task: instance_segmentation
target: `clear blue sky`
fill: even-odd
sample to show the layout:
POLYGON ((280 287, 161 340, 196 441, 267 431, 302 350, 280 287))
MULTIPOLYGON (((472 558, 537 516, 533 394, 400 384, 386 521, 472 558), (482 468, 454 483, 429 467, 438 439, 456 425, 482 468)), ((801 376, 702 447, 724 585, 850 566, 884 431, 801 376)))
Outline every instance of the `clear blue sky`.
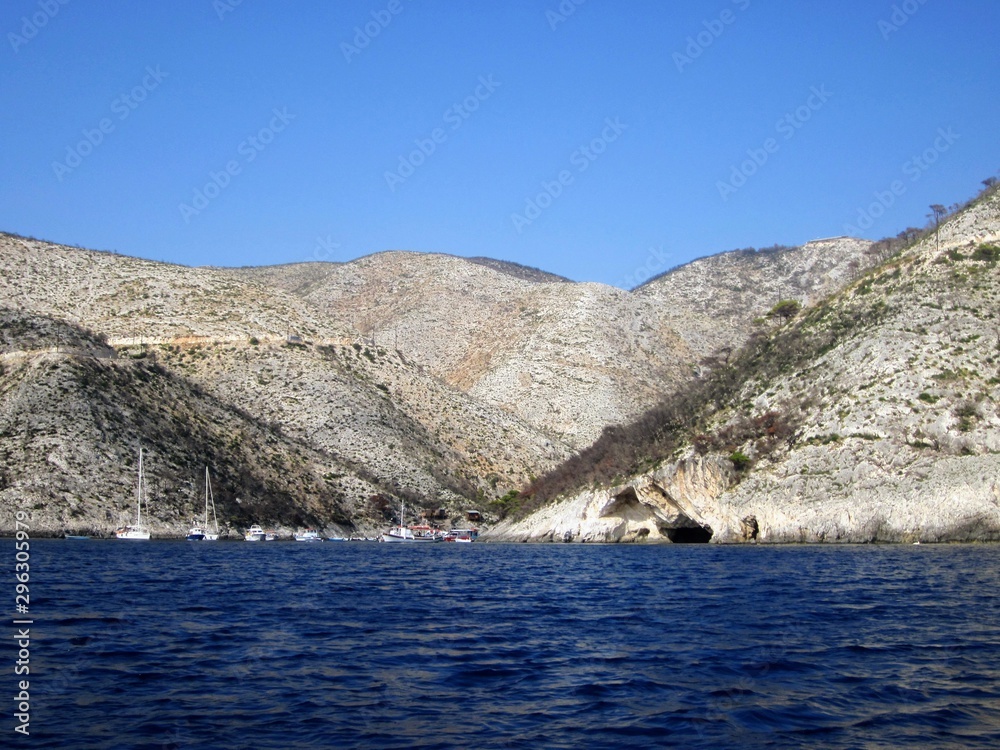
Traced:
POLYGON ((1000 168, 1000 5, 994 0, 846 0, 836 3, 747 0, 661 1, 561 0, 290 2, 271 0, 180 0, 170 3, 67 0, 6 0, 0 13, 0 229, 65 243, 193 265, 262 265, 316 259, 345 260, 389 248, 486 256, 532 265, 576 279, 624 285, 689 259, 737 247, 791 244, 844 233, 867 217, 864 236, 879 238, 923 222, 929 203, 951 204, 969 197, 1000 168), (869 210, 878 192, 887 206, 869 210))

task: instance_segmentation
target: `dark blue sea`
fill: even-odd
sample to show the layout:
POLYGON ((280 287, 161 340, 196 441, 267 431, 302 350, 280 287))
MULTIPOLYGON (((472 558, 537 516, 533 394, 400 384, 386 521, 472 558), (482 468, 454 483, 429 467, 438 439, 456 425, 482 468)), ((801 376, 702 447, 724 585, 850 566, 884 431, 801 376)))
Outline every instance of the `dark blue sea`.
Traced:
MULTIPOLYGON (((1000 546, 795 546, 383 545, 368 543, 272 544, 47 540, 31 544, 31 737, 14 734, 14 625, 1 652, 5 703, 1 746, 43 748, 556 748, 709 747, 731 748, 1000 748, 1000 546)), ((13 571, 14 542, 2 542, 13 571)))

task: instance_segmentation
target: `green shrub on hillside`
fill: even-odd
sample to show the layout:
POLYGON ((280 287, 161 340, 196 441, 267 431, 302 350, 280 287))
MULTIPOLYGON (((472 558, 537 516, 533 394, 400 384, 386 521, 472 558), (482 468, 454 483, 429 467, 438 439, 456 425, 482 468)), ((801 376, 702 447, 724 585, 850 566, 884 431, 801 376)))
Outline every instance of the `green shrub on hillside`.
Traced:
POLYGON ((778 302, 767 314, 767 318, 781 318, 785 320, 789 320, 797 316, 801 310, 802 306, 799 301, 792 299, 786 299, 778 302))
POLYGON ((1000 259, 1000 246, 989 244, 984 244, 977 247, 972 255, 972 259, 978 261, 984 261, 994 263, 1000 259))
POLYGON ((515 515, 520 509, 521 504, 520 499, 520 492, 516 490, 511 490, 501 497, 491 502, 490 507, 498 514, 501 519, 505 518, 510 515, 515 515))
POLYGON ((729 457, 729 459, 733 464, 737 471, 743 471, 751 466, 752 460, 747 455, 740 451, 734 451, 729 457))

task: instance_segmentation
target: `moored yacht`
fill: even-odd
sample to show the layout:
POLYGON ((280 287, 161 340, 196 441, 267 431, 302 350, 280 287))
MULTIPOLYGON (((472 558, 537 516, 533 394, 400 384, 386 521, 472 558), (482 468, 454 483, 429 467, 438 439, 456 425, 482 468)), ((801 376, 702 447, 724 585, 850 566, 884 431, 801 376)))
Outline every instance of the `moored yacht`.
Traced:
POLYGON ((253 542, 258 541, 264 541, 265 537, 265 533, 261 526, 257 524, 253 524, 247 531, 245 534, 245 541, 253 542))

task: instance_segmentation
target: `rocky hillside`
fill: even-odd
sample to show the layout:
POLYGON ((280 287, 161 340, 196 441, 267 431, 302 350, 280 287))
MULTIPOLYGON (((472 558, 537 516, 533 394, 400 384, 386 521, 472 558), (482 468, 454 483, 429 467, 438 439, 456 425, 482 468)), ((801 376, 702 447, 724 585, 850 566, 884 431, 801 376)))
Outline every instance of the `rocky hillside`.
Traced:
MULTIPOLYGON (((212 269, 190 269, 0 235, 0 298, 7 306, 0 317, 0 346, 4 353, 0 387, 8 400, 0 401, 0 451, 6 451, 7 480, 0 490, 0 503, 11 506, 24 502, 40 508, 38 530, 109 530, 106 507, 94 499, 128 495, 129 467, 147 428, 177 441, 182 456, 172 460, 162 481, 168 501, 155 512, 154 534, 178 534, 189 523, 198 465, 210 464, 219 475, 221 496, 241 497, 242 505, 227 507, 227 523, 247 521, 246 507, 257 522, 292 528, 304 520, 341 529, 353 522, 367 530, 383 527, 401 498, 417 508, 441 508, 458 521, 467 508, 487 501, 568 455, 568 449, 510 413, 479 401, 429 375, 421 367, 382 347, 353 344, 350 336, 295 297, 256 281, 240 281, 212 269), (223 409, 229 416, 213 418, 225 428, 192 444, 186 428, 176 435, 142 421, 128 429, 100 431, 101 446, 90 446, 79 436, 94 430, 75 421, 85 408, 67 411, 72 402, 135 403, 151 415, 174 407, 157 403, 147 388, 138 394, 123 392, 144 381, 145 369, 176 393, 170 403, 196 404, 210 399, 209 414, 223 409), (246 445, 244 460, 224 450, 262 429, 278 442, 274 452, 306 473, 293 481, 275 467, 245 471, 258 444, 246 445), (28 450, 32 419, 50 420, 50 443, 74 458, 53 467, 28 450), (111 368, 126 375, 98 379, 107 391, 88 390, 89 377, 78 378, 80 367, 111 368), (64 371, 57 386, 32 380, 52 367, 64 371), (101 333, 97 336, 68 321, 77 321, 101 333), (377 513, 367 506, 371 498, 379 499, 377 513)), ((157 471, 155 447, 148 442, 152 471, 157 471)), ((193 406, 179 412, 200 424, 193 406)), ((165 437, 149 441, 165 449, 165 437)))
POLYGON ((45 330, 47 335, 30 338, 36 349, 11 349, 9 336, 0 360, 0 501, 9 518, 15 510, 29 510, 34 532, 107 533, 134 514, 136 462, 140 444, 148 451, 147 471, 151 487, 153 530, 157 535, 183 533, 203 508, 201 477, 206 464, 213 468, 219 516, 227 526, 242 527, 256 519, 301 524, 350 525, 352 517, 369 515, 357 502, 383 490, 373 478, 362 479, 352 466, 291 437, 236 406, 221 401, 149 359, 122 359, 100 340, 70 325, 3 309, 4 330, 45 330), (328 478, 335 475, 351 478, 335 487, 328 478))
POLYGON ((752 249, 729 252, 694 261, 650 281, 636 290, 637 296, 653 300, 662 311, 664 322, 676 330, 690 350, 697 356, 708 357, 717 351, 740 347, 754 330, 754 320, 781 300, 795 300, 804 305, 812 304, 841 289, 878 261, 875 243, 864 240, 842 237, 810 242, 800 248, 781 247, 756 251, 752 249))
MULTIPOLYGON (((494 530, 494 538, 590 541, 668 539, 679 541, 928 541, 1000 539, 1000 317, 1000 199, 994 190, 943 224, 939 230, 833 295, 805 309, 791 322, 768 321, 734 359, 639 423, 647 438, 619 458, 636 466, 646 462, 654 466, 614 483, 570 493, 523 519, 510 519, 494 530)), ((611 440, 580 460, 595 465, 614 459, 611 440)))
POLYGON ((458 521, 467 505, 487 492, 522 480, 529 468, 564 457, 566 453, 510 415, 498 413, 422 375, 395 357, 347 347, 205 344, 123 348, 121 353, 79 328, 41 317, 0 309, 4 333, 0 358, 0 462, 6 468, 0 479, 0 504, 9 509, 31 507, 36 530, 106 533, 129 514, 138 446, 147 448, 155 499, 150 510, 156 535, 181 535, 200 511, 202 466, 209 465, 214 473, 221 520, 236 529, 256 522, 290 529, 305 525, 370 532, 385 525, 401 497, 420 507, 443 507, 458 521))
POLYGON ((266 269, 236 269, 236 277, 264 280, 298 296, 343 329, 372 344, 399 351, 433 375, 481 400, 516 414, 536 427, 578 448, 592 441, 604 425, 628 418, 655 400, 661 382, 674 382, 688 374, 690 358, 676 333, 657 324, 654 305, 624 291, 596 284, 572 284, 544 274, 513 273, 499 264, 487 264, 450 256, 387 252, 343 264, 297 264, 266 269))
POLYGON ((538 270, 490 259, 388 252, 341 264, 317 263, 247 269, 188 268, 0 234, 0 296, 3 366, 0 376, 0 449, 6 459, 0 501, 7 508, 27 503, 38 512, 42 531, 109 531, 128 507, 134 460, 140 443, 150 449, 150 471, 161 492, 153 533, 179 534, 197 512, 199 467, 209 464, 217 474, 227 523, 372 529, 383 525, 399 500, 460 519, 468 506, 483 508, 587 446, 607 425, 625 422, 692 378, 713 346, 740 344, 753 320, 785 296, 807 296, 837 285, 867 262, 866 243, 837 242, 835 247, 715 258, 684 267, 634 293, 597 284, 578 284, 538 270), (712 322, 703 304, 716 276, 725 313, 712 322), (757 290, 728 288, 752 266, 757 290))
POLYGON ((246 340, 251 337, 283 339, 291 331, 311 336, 336 336, 341 333, 296 297, 256 282, 237 280, 212 270, 179 266, 102 252, 89 251, 0 233, 0 304, 72 322, 99 332, 112 340, 156 341, 191 336, 246 340))
POLYGON ((579 449, 594 441, 606 425, 626 421, 653 405, 667 389, 689 379, 700 361, 721 347, 740 346, 750 333, 753 319, 766 313, 777 301, 791 297, 808 303, 841 287, 873 262, 870 242, 839 238, 775 252, 732 252, 690 263, 632 292, 597 284, 577 284, 521 266, 441 255, 385 252, 345 264, 311 263, 230 271, 236 278, 268 283, 303 299, 341 328, 393 350, 397 349, 432 373, 482 401, 513 412, 537 428, 579 449))

